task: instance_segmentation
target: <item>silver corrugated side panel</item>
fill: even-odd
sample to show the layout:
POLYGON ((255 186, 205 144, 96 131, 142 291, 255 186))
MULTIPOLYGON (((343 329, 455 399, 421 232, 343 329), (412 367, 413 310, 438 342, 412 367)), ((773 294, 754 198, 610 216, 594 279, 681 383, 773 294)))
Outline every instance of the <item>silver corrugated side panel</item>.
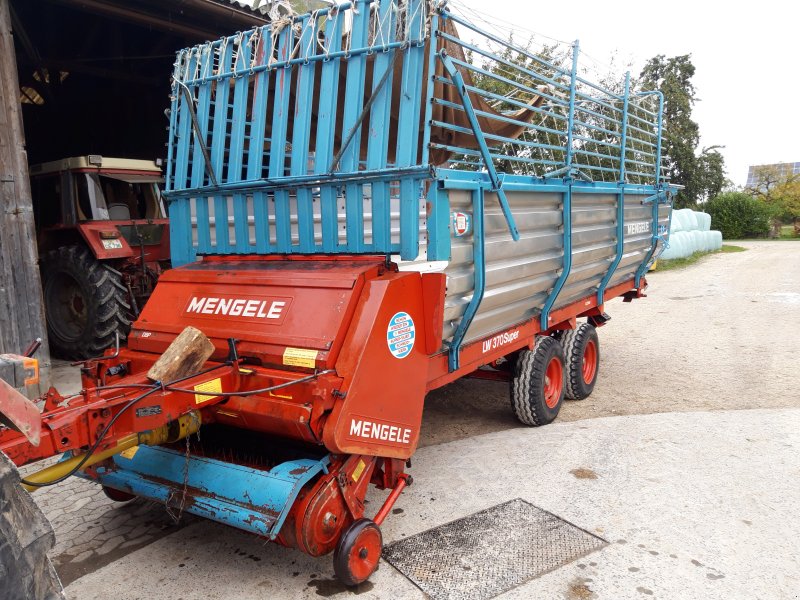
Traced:
MULTIPOLYGON (((487 193, 485 199, 485 237, 486 287, 483 300, 466 336, 467 343, 539 315, 563 268, 562 194, 546 192, 506 192, 520 235, 518 242, 512 240, 495 194, 487 193)), ((616 255, 616 194, 581 193, 574 189, 572 199, 572 268, 555 305, 558 308, 595 294, 616 255)), ((473 239, 471 234, 451 238, 452 256, 446 269, 447 283, 443 338, 445 342, 451 338, 472 296, 474 286, 473 239)), ((609 286, 631 279, 648 252, 652 242, 652 206, 640 203, 645 196, 626 195, 624 254, 609 286)), ((451 210, 472 214, 471 192, 449 191, 451 210)), ((670 209, 664 205, 659 212, 660 224, 667 225, 670 209)))

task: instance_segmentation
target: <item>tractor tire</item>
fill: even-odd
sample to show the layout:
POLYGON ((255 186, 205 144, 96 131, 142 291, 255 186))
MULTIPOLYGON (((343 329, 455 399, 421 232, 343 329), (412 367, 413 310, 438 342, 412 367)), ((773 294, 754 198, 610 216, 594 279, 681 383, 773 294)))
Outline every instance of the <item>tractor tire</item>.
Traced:
POLYGON ((599 374, 600 356, 599 338, 595 327, 589 323, 582 323, 576 329, 565 331, 561 337, 561 343, 564 350, 566 369, 566 382, 565 395, 568 400, 582 400, 586 398, 592 393, 599 374))
POLYGON ((64 598, 63 589, 47 553, 55 545, 55 535, 49 522, 32 498, 21 486, 18 472, 15 466, 4 454, 0 453, 0 598, 7 600, 27 600, 32 599, 55 600, 64 598))
POLYGON ((523 350, 519 354, 511 384, 511 401, 514 412, 520 422, 530 426, 539 426, 551 423, 557 416, 563 402, 566 381, 563 348, 555 337, 539 336, 533 350, 523 350))
POLYGON ((42 261, 42 275, 45 310, 50 347, 54 354, 67 359, 80 360, 98 356, 115 343, 115 333, 119 333, 120 341, 125 340, 130 329, 132 313, 128 298, 128 292, 116 270, 94 258, 87 248, 72 244, 47 253, 42 261))

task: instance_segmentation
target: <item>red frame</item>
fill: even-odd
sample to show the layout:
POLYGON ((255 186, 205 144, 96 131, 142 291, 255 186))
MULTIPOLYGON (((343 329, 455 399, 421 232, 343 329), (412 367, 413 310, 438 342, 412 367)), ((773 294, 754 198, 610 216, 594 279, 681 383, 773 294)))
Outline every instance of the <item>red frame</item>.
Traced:
MULTIPOLYGON (((66 451, 79 451, 93 444, 109 420, 150 383, 143 375, 185 325, 200 325, 215 344, 218 369, 180 383, 184 389, 219 378, 224 392, 260 389, 309 375, 312 366, 327 373, 305 383, 277 392, 227 398, 223 406, 220 397, 197 403, 194 394, 162 389, 143 400, 120 416, 99 449, 111 446, 124 435, 154 429, 190 411, 200 409, 205 423, 214 421, 325 446, 333 454, 374 456, 402 461, 412 456, 418 441, 425 394, 523 348, 532 348, 538 335, 575 326, 577 318, 602 315, 603 308, 593 295, 552 312, 551 327, 543 331, 535 317, 463 346, 458 371, 449 372, 447 351, 430 352, 440 344, 444 296, 444 275, 400 272, 383 257, 212 257, 166 273, 133 329, 127 347, 117 356, 90 362, 84 367, 84 392, 66 401, 54 390, 49 391, 42 420, 42 443, 36 448, 14 430, 0 430, 0 449, 20 465, 66 451), (201 322, 186 313, 186 299, 198 294, 232 294, 291 297, 277 329, 218 315, 201 322), (387 349, 387 323, 400 311, 410 315, 417 327, 417 340, 408 356, 398 360, 387 349), (239 361, 226 362, 229 337, 236 337, 239 356, 256 357, 263 365, 240 365, 239 361), (284 347, 293 346, 313 352, 316 359, 307 364, 286 362, 284 347), (133 389, 101 389, 104 384, 135 384, 133 389), (109 367, 120 365, 128 375, 107 376, 109 367), (483 343, 508 332, 501 343, 483 343)), ((605 297, 641 297, 646 281, 636 290, 632 279, 608 289, 605 297)))

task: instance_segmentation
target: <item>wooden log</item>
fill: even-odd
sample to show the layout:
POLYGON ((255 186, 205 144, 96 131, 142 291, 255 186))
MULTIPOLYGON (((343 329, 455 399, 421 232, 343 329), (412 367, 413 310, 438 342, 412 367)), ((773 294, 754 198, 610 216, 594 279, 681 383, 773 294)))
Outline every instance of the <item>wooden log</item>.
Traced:
POLYGON ((189 325, 175 339, 148 372, 147 376, 152 380, 167 383, 197 373, 214 352, 214 345, 201 331, 189 325))

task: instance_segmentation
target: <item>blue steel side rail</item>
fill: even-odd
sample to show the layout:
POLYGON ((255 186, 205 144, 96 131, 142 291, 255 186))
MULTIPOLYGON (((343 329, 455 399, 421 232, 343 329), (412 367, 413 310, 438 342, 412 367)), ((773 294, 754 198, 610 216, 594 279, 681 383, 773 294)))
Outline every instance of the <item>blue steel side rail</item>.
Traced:
MULTIPOLYGON (((671 204, 672 190, 664 184, 659 184, 659 189, 657 193, 643 200, 642 204, 652 204, 652 239, 650 248, 643 261, 638 268, 635 275, 635 284, 638 289, 640 282, 649 267, 651 261, 655 258, 657 250, 659 246, 659 241, 666 242, 665 238, 660 235, 658 222, 659 220, 659 209, 662 204, 671 204)), ((663 243, 662 248, 659 252, 663 251, 663 243)))
POLYGON ((630 72, 626 72, 623 105, 622 126, 620 146, 620 174, 619 179, 620 189, 617 200, 616 227, 616 255, 606 274, 598 287, 597 294, 597 305, 601 306, 604 302, 605 291, 621 260, 624 252, 624 204, 625 200, 624 185, 626 181, 626 167, 625 163, 627 139, 628 109, 630 90, 630 72))
MULTIPOLYGON (((491 190, 491 183, 486 173, 444 168, 436 168, 433 175, 439 182, 440 188, 469 190, 481 187, 487 190, 491 190)), ((504 179, 503 187, 506 191, 523 192, 563 192, 569 187, 562 178, 539 178, 523 175, 515 175, 507 174, 504 179)), ((581 194, 603 194, 616 193, 621 190, 627 195, 638 195, 646 198, 653 195, 655 188, 651 185, 626 183, 623 187, 616 182, 591 182, 591 184, 578 186, 581 194)))
MULTIPOLYGON (((419 127, 424 104, 426 114, 431 104, 433 85, 424 85, 424 65, 435 52, 436 45, 432 34, 428 46, 412 46, 405 51, 399 92, 400 98, 398 110, 398 132, 413 131, 419 127)), ((400 219, 401 227, 400 236, 401 256, 417 256, 419 252, 419 227, 413 231, 404 225, 418 222, 418 200, 424 193, 423 189, 410 180, 404 178, 400 183, 400 219)), ((397 135, 396 166, 401 167, 416 164, 419 151, 419 135, 407 136, 397 135)), ((409 26, 411 32, 417 32, 420 39, 425 38, 426 24, 421 10, 414 10, 409 26)), ((430 119, 426 119, 422 124, 423 134, 423 150, 430 138, 430 119)), ((434 13, 430 30, 435 32, 438 25, 438 18, 434 13)), ((420 163, 425 166, 428 162, 428 158, 426 153, 420 163)))
POLYGON ((313 174, 297 176, 286 176, 275 178, 266 178, 226 183, 221 183, 216 186, 207 186, 177 190, 165 191, 164 196, 169 200, 188 197, 208 196, 230 192, 269 192, 279 190, 289 190, 300 186, 317 187, 322 185, 352 182, 367 183, 374 181, 396 180, 406 177, 428 177, 430 173, 430 168, 426 166, 412 166, 400 168, 386 168, 374 171, 337 172, 332 175, 324 174, 313 174))
POLYGON ((653 218, 652 227, 652 240, 650 249, 636 272, 635 279, 635 285, 638 290, 640 286, 641 279, 648 268, 650 262, 658 246, 659 236, 658 228, 659 212, 659 204, 668 202, 672 192, 661 183, 661 175, 660 171, 662 146, 663 118, 664 97, 662 93, 658 91, 652 91, 639 94, 637 96, 656 95, 659 101, 658 118, 656 159, 655 162, 655 186, 657 191, 655 195, 645 200, 644 203, 652 200, 652 214, 653 218))
POLYGON ((493 187, 492 191, 496 191, 499 202, 513 240, 519 241, 519 233, 502 187, 502 182, 495 170, 485 138, 481 129, 462 77, 449 57, 443 49, 439 55, 444 67, 454 84, 468 118, 475 138, 477 142, 493 187))
POLYGON ((563 263, 562 272, 558 278, 542 309, 540 320, 542 332, 549 329, 550 312, 554 305, 564 285, 570 274, 572 266, 572 209, 571 205, 572 195, 572 171, 574 123, 579 44, 576 40, 573 49, 568 120, 568 138, 567 142, 564 172, 566 173, 565 181, 567 188, 563 193, 562 209, 563 237, 563 263))
POLYGON ((474 275, 473 294, 462 318, 454 334, 449 348, 448 363, 450 373, 456 371, 460 365, 460 353, 462 344, 468 330, 481 304, 485 290, 485 262, 484 251, 485 247, 484 228, 484 189, 480 187, 472 191, 473 205, 473 255, 474 275))

